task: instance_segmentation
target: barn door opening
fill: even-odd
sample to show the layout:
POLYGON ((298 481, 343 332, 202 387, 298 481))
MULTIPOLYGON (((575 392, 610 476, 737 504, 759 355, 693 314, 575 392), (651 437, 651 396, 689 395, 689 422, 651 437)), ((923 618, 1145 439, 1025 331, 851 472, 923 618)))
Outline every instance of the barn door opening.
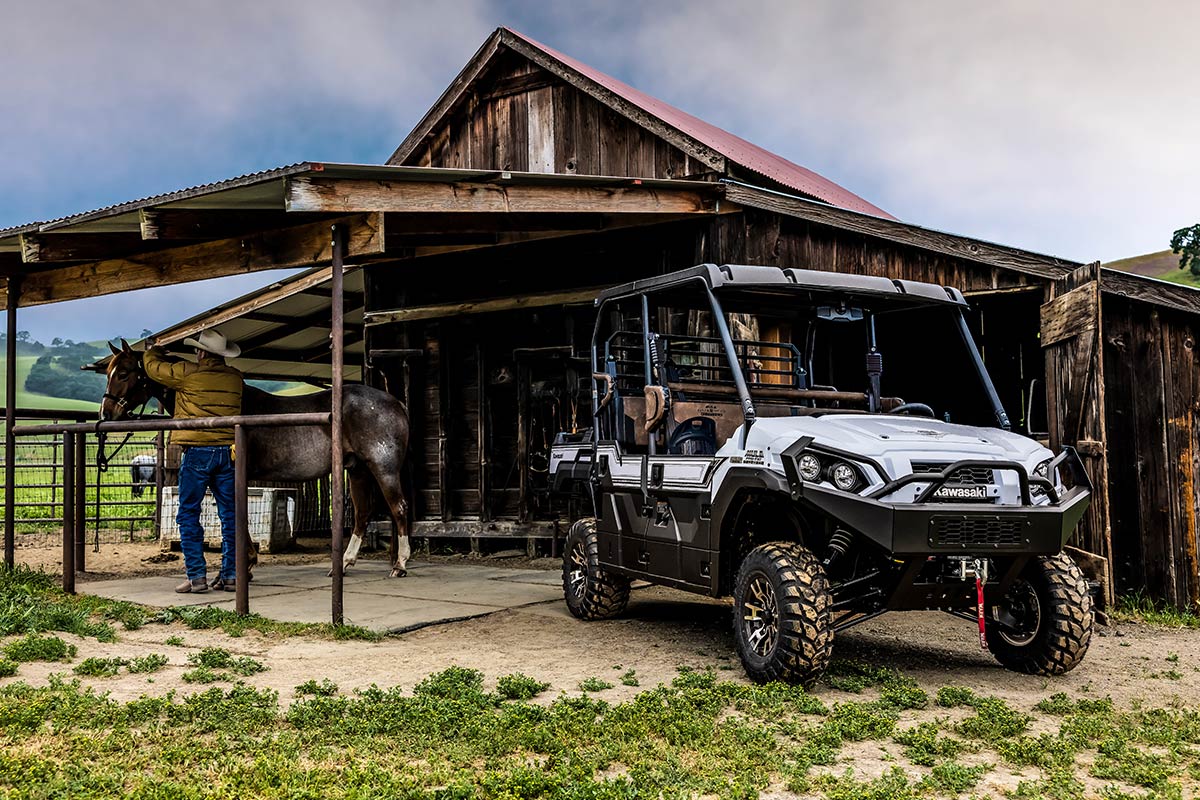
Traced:
POLYGON ((1054 282, 1050 288, 1048 301, 1041 307, 1041 343, 1045 353, 1046 373, 1047 423, 1051 449, 1057 452, 1062 446, 1072 446, 1078 451, 1094 487, 1092 502, 1070 544, 1082 552, 1071 552, 1089 578, 1100 583, 1106 603, 1112 601, 1112 539, 1109 519, 1102 340, 1100 264, 1094 263, 1080 268, 1054 282))

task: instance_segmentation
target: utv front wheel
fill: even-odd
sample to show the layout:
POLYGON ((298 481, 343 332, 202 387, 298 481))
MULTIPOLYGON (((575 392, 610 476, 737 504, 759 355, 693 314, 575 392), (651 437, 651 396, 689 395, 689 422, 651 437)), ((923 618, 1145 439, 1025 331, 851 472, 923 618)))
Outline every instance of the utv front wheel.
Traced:
POLYGON ((1029 674, 1058 675, 1070 671, 1081 661, 1089 646, 1094 620, 1093 603, 1084 574, 1070 557, 1061 553, 1055 556, 1032 558, 999 604, 994 607, 993 616, 986 628, 988 645, 997 660, 1008 669, 1029 674))
POLYGON ((572 615, 583 620, 598 620, 612 617, 623 612, 629 600, 630 584, 628 579, 603 570, 599 564, 599 547, 595 518, 585 518, 574 523, 567 536, 563 554, 563 587, 566 603, 572 615))
POLYGON ((735 583, 733 609, 736 646, 748 676, 756 682, 780 681, 808 685, 815 681, 829 665, 833 642, 830 590, 824 570, 813 554, 800 545, 780 542, 763 545, 751 550, 740 566, 735 583))

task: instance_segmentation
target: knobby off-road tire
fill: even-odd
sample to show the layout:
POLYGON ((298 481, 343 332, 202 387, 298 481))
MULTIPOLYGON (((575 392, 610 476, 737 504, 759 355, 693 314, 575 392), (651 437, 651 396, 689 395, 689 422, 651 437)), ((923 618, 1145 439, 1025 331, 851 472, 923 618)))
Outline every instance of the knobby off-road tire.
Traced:
POLYGON ((610 618, 624 611, 628 602, 631 582, 625 577, 608 572, 599 565, 599 549, 595 518, 584 518, 574 523, 568 533, 564 549, 562 577, 564 594, 568 608, 575 617, 584 620, 596 620, 610 618))
POLYGON ((1008 669, 1029 674, 1046 675, 1060 675, 1073 669, 1082 659, 1088 648, 1093 631, 1094 617, 1093 602, 1086 579, 1079 568, 1069 556, 1061 553, 1055 556, 1032 558, 1000 605, 1009 607, 1014 603, 1024 611, 1023 619, 1031 623, 1036 615, 1036 624, 1026 624, 1024 633, 1009 632, 993 621, 986 629, 988 645, 998 662, 1008 669))
POLYGON ((832 654, 833 638, 830 588, 824 569, 812 553, 799 544, 779 542, 762 545, 750 551, 740 565, 735 582, 733 612, 736 647, 748 676, 756 682, 781 681, 809 686, 827 669, 832 654))

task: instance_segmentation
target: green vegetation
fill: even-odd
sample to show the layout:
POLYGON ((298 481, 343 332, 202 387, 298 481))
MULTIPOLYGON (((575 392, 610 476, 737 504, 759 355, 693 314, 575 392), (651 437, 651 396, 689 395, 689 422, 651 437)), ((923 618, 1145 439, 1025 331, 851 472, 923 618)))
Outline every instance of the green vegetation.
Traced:
POLYGON ((11 661, 5 658, 0 658, 0 678, 10 677, 16 674, 18 670, 18 666, 16 662, 11 661))
POLYGON ((37 358, 22 384, 27 391, 47 396, 85 401, 96 405, 105 390, 106 379, 104 375, 93 372, 81 370, 80 366, 92 363, 107 352, 90 344, 55 339, 53 346, 37 358))
POLYGON ((1194 276, 1200 276, 1200 224, 1175 230, 1170 241, 1172 253, 1179 255, 1179 269, 1189 273, 1194 276))
POLYGON ((580 690, 586 692, 598 692, 613 688, 614 684, 597 677, 588 677, 579 684, 580 690))
POLYGON ((91 677, 112 677, 117 675, 121 667, 128 663, 126 659, 118 658, 89 657, 76 666, 73 671, 77 675, 91 677))
POLYGON ((77 650, 76 646, 68 643, 56 636, 43 636, 36 633, 31 633, 4 646, 3 653, 10 661, 19 662, 41 661, 45 662, 68 661, 75 657, 77 650))
POLYGON ((1193 610, 1182 610, 1168 604, 1160 602, 1141 594, 1118 596, 1113 613, 1114 620, 1123 621, 1136 621, 1178 628, 1200 629, 1200 615, 1193 610))
POLYGON ((235 657, 222 647, 207 647, 196 653, 190 654, 187 660, 195 668, 181 675, 185 682, 208 683, 233 680, 232 675, 246 677, 264 671, 268 668, 260 662, 248 656, 235 657))
POLYGON ((339 687, 329 679, 325 678, 318 682, 311 679, 295 687, 294 691, 296 695, 309 695, 321 697, 328 697, 336 695, 339 691, 339 687))
POLYGON ((168 657, 162 654, 150 654, 145 656, 133 658, 128 663, 128 672, 135 674, 155 673, 165 667, 169 662, 168 657))
POLYGON ((620 679, 622 685, 637 687, 641 684, 636 676, 636 672, 634 669, 630 669, 623 674, 620 679))
POLYGON ((527 700, 542 693, 549 688, 549 683, 539 681, 521 673, 514 673, 501 677, 497 682, 497 691, 500 696, 506 699, 521 700, 527 700))
MULTIPOLYGON (((519 695, 546 684, 519 673, 499 678, 496 693, 485 692, 483 673, 455 666, 421 680, 411 692, 373 687, 342 696, 328 678, 299 684, 291 707, 281 708, 276 693, 244 685, 120 702, 75 682, 52 676, 45 687, 12 682, 0 688, 0 795, 49 797, 154 796, 213 797, 238 796, 470 798, 750 798, 773 786, 838 800, 952 797, 980 791, 980 782, 998 761, 1021 770, 1020 785, 1009 795, 1017 800, 1082 797, 1084 776, 1099 783, 1102 798, 1181 797, 1188 777, 1200 775, 1200 709, 1117 710, 1109 700, 1049 695, 1035 709, 1058 725, 1057 733, 1024 734, 1027 717, 1001 700, 946 686, 938 697, 975 713, 956 726, 944 719, 896 727, 907 712, 882 697, 886 685, 904 685, 906 678, 886 669, 872 679, 881 696, 827 707, 800 687, 719 682, 714 672, 683 671, 672 681, 613 705, 587 695, 563 695, 543 706, 519 695), (845 742, 890 738, 904 747, 902 760, 878 778, 865 778, 837 763, 845 742), (964 764, 959 757, 974 750, 983 756, 964 764), (201 785, 193 779, 197 768, 205 770, 201 785)), ((199 673, 227 670, 240 659, 221 648, 205 648, 190 659, 199 673)))
POLYGON ((153 611, 132 603, 85 595, 70 595, 62 591, 55 576, 19 565, 11 570, 0 565, 0 636, 32 633, 65 632, 109 642, 116 640, 115 622, 127 630, 134 630, 147 624, 167 624, 179 622, 193 629, 220 629, 231 636, 242 636, 248 629, 270 636, 312 636, 342 640, 379 641, 383 635, 355 626, 335 627, 326 623, 291 623, 274 621, 257 615, 239 616, 234 612, 210 607, 174 607, 153 611))

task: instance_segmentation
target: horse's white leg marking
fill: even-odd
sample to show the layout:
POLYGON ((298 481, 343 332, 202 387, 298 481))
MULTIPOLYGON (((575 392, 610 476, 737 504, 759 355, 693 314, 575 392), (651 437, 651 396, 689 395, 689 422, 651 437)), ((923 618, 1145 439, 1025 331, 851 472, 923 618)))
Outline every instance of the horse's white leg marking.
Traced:
POLYGON ((397 557, 391 573, 393 577, 404 577, 407 573, 406 565, 411 555, 410 543, 408 535, 400 535, 398 539, 397 557))
POLYGON ((351 537, 348 545, 345 551, 343 559, 343 567, 344 569, 354 565, 356 562, 357 555, 362 543, 362 537, 355 532, 351 537))

